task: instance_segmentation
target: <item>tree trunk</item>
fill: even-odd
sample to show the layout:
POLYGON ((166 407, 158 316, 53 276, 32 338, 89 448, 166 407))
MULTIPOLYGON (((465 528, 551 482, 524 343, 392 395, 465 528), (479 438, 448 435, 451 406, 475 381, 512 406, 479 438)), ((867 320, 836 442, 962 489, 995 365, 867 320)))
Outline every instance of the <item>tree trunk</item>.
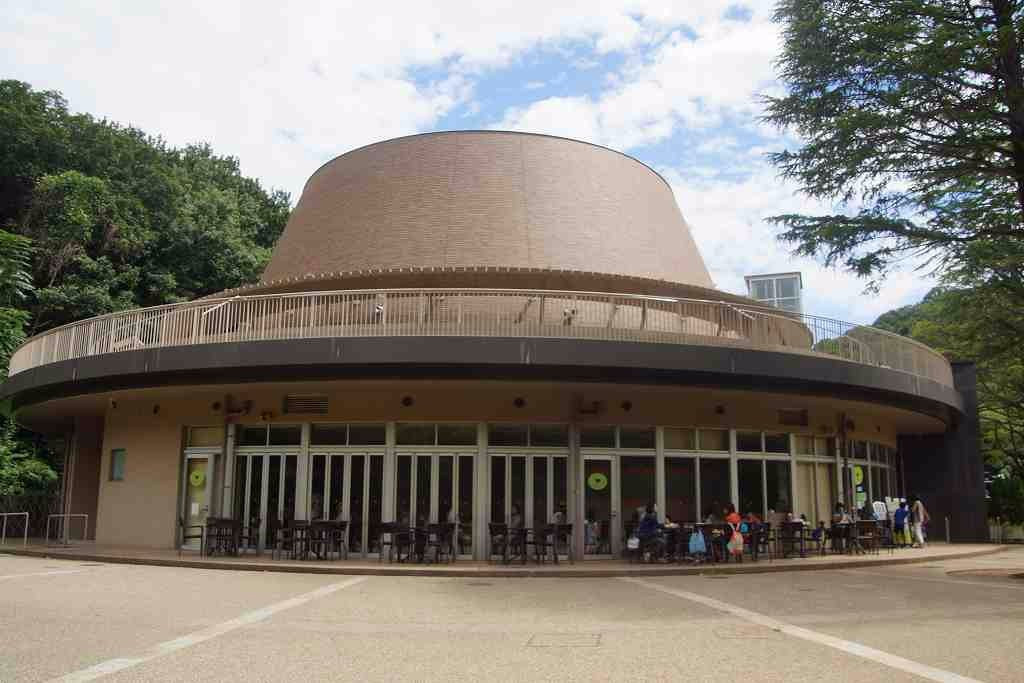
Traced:
POLYGON ((1012 154, 1016 179, 1018 208, 1020 212, 1018 219, 1018 228, 1024 221, 1024 70, 1022 66, 1014 17, 1019 0, 991 0, 997 33, 996 42, 996 67, 1002 79, 1002 95, 1008 111, 1010 123, 1012 154))

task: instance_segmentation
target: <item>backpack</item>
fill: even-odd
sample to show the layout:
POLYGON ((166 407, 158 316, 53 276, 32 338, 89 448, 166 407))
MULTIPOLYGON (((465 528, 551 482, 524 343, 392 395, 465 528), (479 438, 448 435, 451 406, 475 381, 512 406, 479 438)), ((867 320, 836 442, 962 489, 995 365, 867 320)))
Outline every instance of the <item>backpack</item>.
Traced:
POLYGON ((691 533, 689 540, 689 553, 693 555, 702 554, 706 554, 707 550, 705 540, 703 534, 699 531, 695 531, 691 533))

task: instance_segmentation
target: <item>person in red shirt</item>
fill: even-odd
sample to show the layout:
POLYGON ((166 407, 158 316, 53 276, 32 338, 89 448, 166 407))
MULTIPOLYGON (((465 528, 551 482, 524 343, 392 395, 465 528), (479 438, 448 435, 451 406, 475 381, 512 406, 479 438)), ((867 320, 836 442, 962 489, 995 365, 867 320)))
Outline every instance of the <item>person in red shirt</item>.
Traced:
POLYGON ((726 522, 732 525, 738 525, 741 521, 740 515, 736 511, 735 506, 730 503, 725 506, 724 511, 724 518, 726 522))

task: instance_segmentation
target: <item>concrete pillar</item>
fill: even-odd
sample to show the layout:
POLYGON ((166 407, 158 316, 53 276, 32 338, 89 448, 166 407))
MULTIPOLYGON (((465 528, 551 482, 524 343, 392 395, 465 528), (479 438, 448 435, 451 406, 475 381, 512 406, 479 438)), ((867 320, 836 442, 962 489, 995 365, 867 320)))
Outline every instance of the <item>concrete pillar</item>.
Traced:
POLYGON ((949 516, 951 540, 955 542, 971 542, 988 540, 983 461, 980 451, 980 433, 978 411, 976 366, 969 362, 952 362, 955 387, 963 399, 964 414, 954 414, 952 422, 944 434, 900 435, 899 446, 903 464, 907 496, 919 495, 932 518, 929 527, 929 535, 933 540, 945 539, 945 518, 949 516))

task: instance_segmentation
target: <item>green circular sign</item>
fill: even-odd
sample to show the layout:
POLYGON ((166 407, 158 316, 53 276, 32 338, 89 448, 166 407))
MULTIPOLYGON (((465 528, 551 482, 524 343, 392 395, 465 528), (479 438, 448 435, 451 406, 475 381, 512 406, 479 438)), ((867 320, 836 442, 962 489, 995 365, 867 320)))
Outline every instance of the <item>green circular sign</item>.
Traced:
POLYGON ((853 468, 854 478, 854 483, 857 485, 861 485, 864 480, 864 472, 862 466, 856 466, 853 468))
POLYGON ((193 487, 200 487, 204 484, 205 480, 205 473, 200 470, 194 470, 189 476, 189 481, 193 487))
POLYGON ((592 490, 599 491, 604 490, 608 485, 608 478, 604 473, 596 472, 590 475, 587 480, 587 484, 592 490))

